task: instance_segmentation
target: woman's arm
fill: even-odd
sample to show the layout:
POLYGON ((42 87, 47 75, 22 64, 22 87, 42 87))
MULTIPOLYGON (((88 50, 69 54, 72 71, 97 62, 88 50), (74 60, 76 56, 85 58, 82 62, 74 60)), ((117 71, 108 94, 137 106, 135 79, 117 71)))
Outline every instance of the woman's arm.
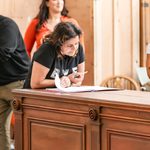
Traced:
MULTIPOLYGON (((32 69, 31 81, 30 85, 31 83, 31 88, 34 89, 40 88, 55 87, 55 81, 51 79, 45 79, 49 71, 49 68, 46 67, 42 65, 35 61, 34 61, 32 69)), ((70 85, 70 79, 68 77, 64 76, 60 79, 62 87, 69 87, 70 85)))
POLYGON ((45 79, 49 71, 49 68, 46 67, 38 63, 39 62, 34 61, 33 64, 32 70, 31 81, 31 87, 32 89, 41 88, 51 87, 55 87, 55 83, 54 80, 50 79, 45 79))
POLYGON ((150 79, 150 54, 147 54, 146 65, 147 73, 150 79))

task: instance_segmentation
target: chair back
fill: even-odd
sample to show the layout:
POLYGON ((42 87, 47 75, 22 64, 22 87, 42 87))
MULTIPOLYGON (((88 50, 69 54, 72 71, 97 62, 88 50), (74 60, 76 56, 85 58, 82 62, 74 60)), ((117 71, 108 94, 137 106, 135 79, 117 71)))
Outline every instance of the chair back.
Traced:
POLYGON ((121 75, 115 75, 117 76, 113 76, 108 78, 103 81, 102 80, 101 86, 108 87, 123 89, 132 90, 140 90, 140 86, 135 80, 130 77, 121 75))

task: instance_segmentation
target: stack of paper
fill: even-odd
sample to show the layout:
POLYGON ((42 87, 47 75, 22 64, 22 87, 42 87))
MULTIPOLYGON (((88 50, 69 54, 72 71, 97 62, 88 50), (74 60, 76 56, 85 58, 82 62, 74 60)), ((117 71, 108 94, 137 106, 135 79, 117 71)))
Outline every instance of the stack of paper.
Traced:
POLYGON ((147 74, 147 72, 146 67, 141 67, 137 68, 137 73, 139 80, 142 86, 143 85, 144 85, 150 82, 150 80, 147 74))

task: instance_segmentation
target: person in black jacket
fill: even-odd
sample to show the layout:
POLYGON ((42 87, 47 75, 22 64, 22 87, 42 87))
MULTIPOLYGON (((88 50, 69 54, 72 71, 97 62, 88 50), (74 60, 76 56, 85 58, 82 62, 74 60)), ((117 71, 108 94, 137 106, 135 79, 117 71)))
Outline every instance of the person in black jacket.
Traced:
POLYGON ((13 97, 11 91, 11 90, 15 88, 22 88, 26 76, 27 76, 29 64, 30 64, 30 61, 26 52, 23 39, 19 29, 16 23, 11 19, 7 17, 0 15, 0 150, 10 150, 10 124, 12 111, 11 104, 12 99, 13 101, 13 97))

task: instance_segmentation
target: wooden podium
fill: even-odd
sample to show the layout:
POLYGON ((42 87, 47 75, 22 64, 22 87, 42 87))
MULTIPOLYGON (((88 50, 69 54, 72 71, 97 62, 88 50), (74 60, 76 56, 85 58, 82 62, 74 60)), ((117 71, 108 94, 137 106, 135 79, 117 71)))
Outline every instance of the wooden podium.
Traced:
POLYGON ((66 93, 52 92, 44 90, 36 90, 17 89, 13 90, 14 96, 13 107, 15 115, 15 150, 150 150, 150 92, 130 91, 125 90, 119 91, 105 91, 95 92, 73 93, 66 93))

